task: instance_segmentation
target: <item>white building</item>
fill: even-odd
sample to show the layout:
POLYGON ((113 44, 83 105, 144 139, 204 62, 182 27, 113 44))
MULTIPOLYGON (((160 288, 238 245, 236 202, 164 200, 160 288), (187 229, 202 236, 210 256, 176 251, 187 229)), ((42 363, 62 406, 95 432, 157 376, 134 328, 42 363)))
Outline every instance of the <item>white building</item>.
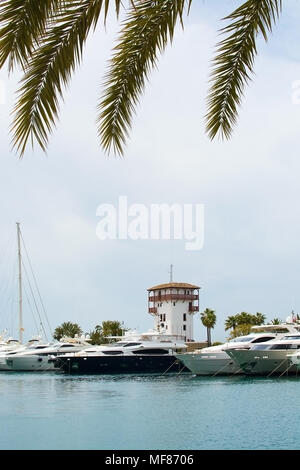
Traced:
POLYGON ((193 315, 199 311, 199 291, 200 287, 188 283, 171 282, 158 285, 148 289, 148 312, 156 318, 156 325, 159 331, 172 335, 178 335, 183 337, 186 342, 194 341, 193 334, 193 315))

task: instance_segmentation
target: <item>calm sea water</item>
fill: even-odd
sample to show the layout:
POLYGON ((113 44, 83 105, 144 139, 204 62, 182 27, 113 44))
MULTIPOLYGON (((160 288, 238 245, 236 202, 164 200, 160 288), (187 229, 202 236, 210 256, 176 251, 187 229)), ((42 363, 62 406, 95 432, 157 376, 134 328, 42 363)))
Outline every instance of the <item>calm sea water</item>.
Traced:
POLYGON ((157 450, 224 449, 300 449, 300 443, 300 377, 284 378, 214 377, 194 377, 190 375, 140 376, 68 376, 58 373, 4 373, 0 373, 0 449, 153 449, 157 450))

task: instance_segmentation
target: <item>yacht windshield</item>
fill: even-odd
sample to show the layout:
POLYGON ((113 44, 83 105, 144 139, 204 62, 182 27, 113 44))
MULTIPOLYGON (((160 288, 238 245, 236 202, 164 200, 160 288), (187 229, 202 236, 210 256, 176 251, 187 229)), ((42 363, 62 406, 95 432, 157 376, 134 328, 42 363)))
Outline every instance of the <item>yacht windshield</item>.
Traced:
POLYGON ((295 349, 300 348, 300 344, 290 343, 277 343, 273 344, 260 344, 256 345, 251 348, 253 350, 278 350, 295 349))
POLYGON ((124 354, 124 352, 120 350, 121 351, 114 350, 116 351, 102 351, 103 354, 108 355, 117 355, 124 354))
POLYGON ((279 340, 282 340, 280 341, 291 340, 296 340, 300 341, 300 335, 287 335, 289 336, 285 336, 279 340))
POLYGON ((255 337, 256 336, 244 336, 240 337, 237 337, 231 340, 230 339, 230 343, 241 342, 248 342, 252 341, 255 337))
POLYGON ((294 343, 289 343, 285 344, 275 344, 270 347, 270 349, 275 350, 280 350, 285 349, 283 350, 292 349, 298 349, 300 346, 300 344, 298 345, 294 343))
POLYGON ((154 348, 152 349, 146 349, 135 351, 133 351, 133 354, 140 355, 162 355, 169 354, 169 351, 165 349, 154 348))
POLYGON ((264 350, 271 349, 271 345, 269 344, 258 344, 253 346, 252 345, 251 350, 264 350))

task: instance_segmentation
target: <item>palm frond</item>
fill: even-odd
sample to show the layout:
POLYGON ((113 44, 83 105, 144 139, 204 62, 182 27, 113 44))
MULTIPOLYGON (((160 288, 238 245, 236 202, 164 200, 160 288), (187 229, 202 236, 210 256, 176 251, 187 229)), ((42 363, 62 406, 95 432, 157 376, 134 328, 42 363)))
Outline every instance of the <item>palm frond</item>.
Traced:
MULTIPOLYGON (((22 157, 29 137, 31 137, 32 143, 36 140, 43 150, 47 148, 48 136, 58 115, 59 107, 59 99, 68 83, 72 73, 81 60, 84 45, 91 27, 95 28, 102 8, 105 3, 105 15, 107 14, 108 0, 72 0, 60 14, 56 16, 54 26, 48 30, 43 38, 40 46, 36 48, 29 62, 18 93, 18 100, 14 110, 15 116, 12 128, 13 132, 13 143, 22 157)), ((114 3, 118 11, 120 0, 114 0, 114 3)))
POLYGON ((182 18, 185 6, 190 7, 191 0, 137 0, 127 15, 122 27, 118 44, 115 48, 115 53, 111 61, 104 85, 105 91, 99 104, 98 131, 104 150, 109 152, 112 148, 115 153, 122 155, 125 143, 131 124, 132 116, 138 103, 150 71, 156 65, 158 53, 163 52, 168 42, 172 42, 175 27, 178 20, 182 23, 182 18))
POLYGON ((13 70, 14 65, 20 65, 24 68, 35 47, 39 40, 45 33, 48 22, 54 14, 56 15, 63 10, 67 2, 66 0, 44 0, 40 1, 34 0, 8 0, 0 2, 0 69, 8 59, 8 65, 9 71, 13 70))
POLYGON ((232 22, 220 31, 227 36, 217 46, 217 54, 213 62, 213 68, 211 76, 212 85, 208 97, 208 111, 206 115, 207 125, 206 129, 209 136, 212 140, 219 132, 222 138, 229 138, 232 132, 232 128, 236 124, 239 105, 243 96, 244 88, 251 78, 253 71, 254 60, 257 53, 256 41, 258 34, 262 34, 266 42, 281 11, 281 0, 248 0, 225 19, 232 22))

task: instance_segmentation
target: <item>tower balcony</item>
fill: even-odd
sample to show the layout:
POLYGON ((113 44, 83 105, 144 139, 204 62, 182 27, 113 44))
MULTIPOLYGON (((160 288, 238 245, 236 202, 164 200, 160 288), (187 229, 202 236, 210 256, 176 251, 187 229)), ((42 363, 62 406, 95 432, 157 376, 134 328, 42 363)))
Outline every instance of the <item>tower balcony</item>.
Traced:
POLYGON ((199 300, 199 295, 193 294, 181 294, 171 293, 169 294, 163 294, 155 296, 152 295, 148 297, 149 302, 153 302, 170 301, 180 300, 185 301, 190 301, 199 300))

